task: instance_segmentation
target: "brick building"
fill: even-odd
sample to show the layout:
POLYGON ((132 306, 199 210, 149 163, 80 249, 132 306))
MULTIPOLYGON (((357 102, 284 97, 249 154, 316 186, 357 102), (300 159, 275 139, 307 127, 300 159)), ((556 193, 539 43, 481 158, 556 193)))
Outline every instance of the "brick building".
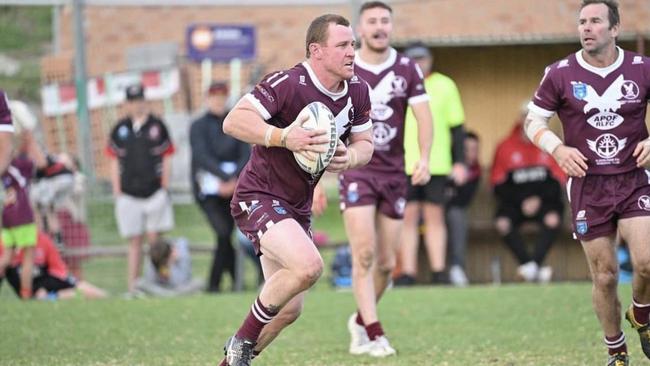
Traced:
MULTIPOLYGON (((397 0, 388 2, 395 8, 395 44, 399 47, 417 39, 434 48, 437 69, 455 79, 459 86, 466 109, 468 127, 478 132, 483 138, 483 163, 489 163, 496 142, 507 133, 522 101, 528 98, 536 86, 546 65, 578 48, 576 19, 579 0, 397 0)), ((257 28, 257 60, 243 65, 242 79, 258 78, 266 72, 291 66, 304 57, 304 36, 307 25, 314 17, 327 12, 339 13, 354 19, 360 0, 320 0, 308 1, 286 0, 111 0, 86 0, 85 23, 88 73, 90 77, 128 70, 127 55, 131 48, 170 41, 178 45, 178 62, 181 72, 181 91, 172 99, 175 110, 193 112, 201 105, 200 65, 185 59, 185 31, 193 23, 251 24, 257 28)), ((71 82, 73 75, 73 15, 70 6, 63 6, 60 11, 58 34, 60 52, 43 59, 43 82, 71 82)), ((623 47, 643 52, 650 50, 650 0, 620 0, 623 32, 619 40, 623 47)), ((57 121, 49 119, 48 145, 54 150, 62 149, 60 127, 66 127, 67 148, 75 149, 75 116, 70 113, 57 121)), ((94 140, 103 142, 112 119, 119 111, 111 113, 99 110, 91 110, 94 140)), ((105 164, 101 155, 101 143, 96 143, 95 152, 99 176, 103 176, 105 164)), ((228 68, 224 65, 214 65, 213 76, 227 78, 228 68)), ((162 111, 162 102, 152 103, 157 110, 162 111)))

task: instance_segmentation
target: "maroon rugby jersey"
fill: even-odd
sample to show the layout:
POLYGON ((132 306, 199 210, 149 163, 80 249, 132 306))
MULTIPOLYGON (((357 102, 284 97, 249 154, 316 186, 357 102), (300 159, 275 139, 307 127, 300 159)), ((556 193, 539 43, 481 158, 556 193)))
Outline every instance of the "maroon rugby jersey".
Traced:
POLYGON ((356 171, 388 173, 404 173, 404 121, 408 105, 428 101, 429 98, 424 87, 422 72, 415 62, 391 48, 388 59, 383 63, 376 65, 368 64, 361 59, 358 53, 355 58, 355 72, 370 85, 371 117, 373 124, 373 130, 374 152, 371 161, 356 171))
POLYGON ((588 160, 587 174, 591 175, 616 174, 628 172, 636 168, 636 159, 631 155, 639 141, 648 138, 645 120, 647 105, 650 94, 650 58, 618 48, 618 57, 613 64, 604 68, 598 68, 590 65, 584 60, 580 51, 547 67, 544 76, 529 107, 533 111, 548 118, 557 112, 563 126, 565 144, 579 149, 588 160))
POLYGON ((14 130, 12 122, 12 118, 10 110, 8 104, 8 100, 5 92, 0 89, 0 132, 13 132, 14 130))
MULTIPOLYGON (((335 117, 339 138, 345 142, 351 132, 361 132, 371 128, 369 91, 366 82, 356 76, 345 82, 345 87, 341 92, 333 93, 327 90, 320 82, 307 62, 303 62, 288 70, 276 72, 266 76, 245 98, 249 100, 267 122, 279 128, 284 128, 290 125, 306 105, 314 101, 320 101, 330 109, 335 117)), ((277 147, 268 148, 256 144, 252 150, 251 158, 241 173, 232 203, 254 200, 258 194, 278 198, 287 202, 301 215, 310 216, 313 188, 320 178, 321 174, 313 176, 303 171, 296 162, 292 152, 288 149, 277 147)))

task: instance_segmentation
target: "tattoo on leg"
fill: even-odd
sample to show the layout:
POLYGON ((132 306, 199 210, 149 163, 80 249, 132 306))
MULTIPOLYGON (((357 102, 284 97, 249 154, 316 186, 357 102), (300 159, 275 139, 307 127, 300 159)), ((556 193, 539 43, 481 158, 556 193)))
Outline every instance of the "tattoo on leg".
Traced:
POLYGON ((278 313, 280 310, 280 306, 271 304, 267 308, 269 312, 274 313, 278 313))

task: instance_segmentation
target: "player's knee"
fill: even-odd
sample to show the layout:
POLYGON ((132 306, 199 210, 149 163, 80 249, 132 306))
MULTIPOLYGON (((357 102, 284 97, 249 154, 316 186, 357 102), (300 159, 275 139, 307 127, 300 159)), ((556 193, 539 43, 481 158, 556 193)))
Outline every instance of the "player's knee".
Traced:
POLYGON ((634 261, 632 265, 633 265, 633 267, 634 271, 637 275, 645 280, 650 280, 650 259, 646 259, 644 260, 634 261))
POLYGON ((396 266, 396 260, 394 256, 392 258, 384 257, 378 258, 377 269, 378 270, 380 274, 385 275, 392 273, 392 272, 396 266))
POLYGON ((558 213, 556 212, 549 212, 543 217, 544 225, 552 229, 554 229, 558 227, 560 223, 560 217, 558 213))
POLYGON ((593 274, 593 280, 595 287, 600 288, 607 288, 611 289, 616 287, 618 282, 618 271, 616 267, 609 267, 607 268, 601 269, 596 273, 593 274))
POLYGON ((505 217, 498 217, 495 223, 495 227, 499 234, 503 236, 503 235, 507 235, 511 231, 512 227, 510 218, 505 217))
POLYGON ((373 248, 368 247, 357 251, 355 257, 353 261, 354 266, 361 269, 365 271, 369 270, 372 266, 375 259, 375 252, 373 248))
POLYGON ((306 261, 302 267, 297 271, 297 275, 299 280, 301 284, 301 288, 306 289, 310 288, 320 277, 322 273, 323 269, 323 263, 322 258, 318 257, 313 259, 306 261))

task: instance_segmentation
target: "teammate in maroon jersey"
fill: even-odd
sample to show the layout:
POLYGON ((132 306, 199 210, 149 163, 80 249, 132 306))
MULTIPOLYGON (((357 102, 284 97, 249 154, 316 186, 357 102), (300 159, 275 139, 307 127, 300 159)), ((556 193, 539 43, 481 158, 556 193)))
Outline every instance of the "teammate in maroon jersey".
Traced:
POLYGON ((370 160, 373 150, 371 131, 369 90, 366 83, 354 74, 354 36, 349 23, 344 17, 329 14, 316 18, 309 27, 306 40, 306 61, 290 69, 269 74, 248 94, 241 99, 224 121, 224 132, 246 142, 255 144, 249 161, 240 176, 236 190, 231 202, 231 211, 239 228, 252 241, 260 255, 266 281, 244 322, 235 335, 225 345, 226 357, 220 365, 241 366, 250 365, 254 352, 259 352, 273 340, 282 329, 299 317, 305 293, 321 275, 323 267, 322 259, 312 240, 310 214, 313 190, 323 172, 312 175, 300 169, 292 152, 325 152, 323 145, 329 141, 325 130, 305 130, 301 125, 304 120, 297 120, 299 112, 310 102, 319 101, 328 106, 335 117, 339 141, 336 153, 327 170, 335 173, 366 164, 370 160))
POLYGON ((8 166, 11 159, 11 154, 13 143, 13 136, 14 128, 12 122, 12 117, 8 105, 7 97, 4 91, 0 90, 0 175, 4 173, 8 166))
POLYGON ((372 109, 374 153, 369 163, 363 167, 343 172, 339 178, 340 201, 346 230, 352 252, 352 271, 353 289, 358 311, 350 317, 347 323, 351 338, 349 352, 356 355, 365 354, 375 357, 386 357, 396 353, 385 335, 378 317, 376 304, 384 293, 396 262, 395 258, 400 237, 407 190, 407 180, 404 167, 404 124, 407 107, 411 105, 418 123, 420 159, 412 176, 412 185, 426 184, 430 180, 429 157, 433 135, 431 114, 423 81, 423 74, 414 61, 398 53, 389 45, 392 31, 392 9, 382 1, 365 2, 360 9, 360 20, 358 28, 361 44, 355 60, 355 72, 369 84, 372 109))
POLYGON ((620 304, 617 295, 617 276, 618 266, 613 236, 618 232, 630 248, 634 271, 632 303, 625 316, 639 333, 644 354, 650 359, 650 252, 648 245, 650 234, 650 172, 644 169, 650 161, 650 142, 645 122, 647 103, 650 96, 650 58, 627 51, 616 46, 616 39, 620 31, 620 19, 616 0, 582 0, 578 28, 582 49, 548 67, 531 103, 525 125, 526 132, 530 139, 553 156, 570 178, 567 187, 571 208, 574 236, 580 240, 589 263, 593 281, 593 306, 605 335, 605 342, 610 354, 607 365, 627 365, 629 361, 624 334, 621 329, 620 304), (563 124, 564 142, 548 128, 548 120, 556 112, 563 124))

